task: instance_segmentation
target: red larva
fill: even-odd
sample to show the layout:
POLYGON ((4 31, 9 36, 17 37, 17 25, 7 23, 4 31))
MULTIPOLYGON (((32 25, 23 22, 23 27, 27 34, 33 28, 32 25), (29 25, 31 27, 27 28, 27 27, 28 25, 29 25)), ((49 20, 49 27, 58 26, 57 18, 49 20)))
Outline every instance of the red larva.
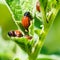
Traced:
POLYGON ((24 16, 22 20, 22 24, 25 29, 28 30, 28 28, 30 25, 30 18, 26 16, 24 16))
POLYGON ((32 36, 26 35, 24 36, 29 40, 33 39, 32 38, 32 36))
MULTIPOLYGON (((23 37, 22 33, 18 30, 14 30, 16 31, 12 31, 8 32, 8 35, 11 37, 23 37)), ((32 36, 26 35, 24 37, 29 40, 33 39, 32 38, 32 36)))
POLYGON ((36 9, 39 13, 40 11, 40 5, 39 0, 36 4, 36 9))
POLYGON ((28 31, 28 27, 30 26, 30 21, 32 18, 30 14, 30 12, 25 12, 24 16, 22 20, 22 24, 24 28, 28 31))
POLYGON ((18 30, 14 30, 16 31, 12 31, 8 32, 8 35, 11 37, 22 37, 24 35, 18 30))
POLYGON ((14 32, 16 37, 22 37, 23 36, 21 32, 19 30, 15 30, 14 32))

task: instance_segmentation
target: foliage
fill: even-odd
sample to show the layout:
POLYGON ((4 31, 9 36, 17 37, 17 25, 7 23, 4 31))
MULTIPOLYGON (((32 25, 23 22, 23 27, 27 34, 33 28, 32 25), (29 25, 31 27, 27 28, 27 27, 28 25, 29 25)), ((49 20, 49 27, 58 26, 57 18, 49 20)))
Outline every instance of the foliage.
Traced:
MULTIPOLYGON (((10 39, 14 41, 28 54, 29 58, 29 60, 36 60, 40 50, 41 50, 42 47, 46 36, 47 36, 47 34, 55 18, 60 9, 59 6, 60 8, 60 1, 53 0, 55 1, 49 0, 51 1, 47 0, 43 1, 44 0, 39 0, 40 4, 41 11, 42 12, 38 13, 35 8, 36 2, 35 0, 29 0, 31 1, 25 0, 6 0, 7 5, 6 3, 6 5, 8 8, 12 16, 13 20, 12 22, 16 22, 14 23, 14 27, 18 27, 15 29, 18 29, 22 31, 24 35, 27 34, 33 37, 31 40, 26 39, 24 36, 20 38, 21 37, 11 37, 10 39), (33 17, 33 21, 32 19, 31 24, 28 30, 30 31, 26 33, 24 28, 23 27, 22 25, 21 27, 21 23, 20 25, 23 15, 26 11, 30 11, 30 12, 33 17)), ((7 33, 10 29, 8 31, 6 30, 7 33)), ((12 26, 11 24, 10 26, 12 26)), ((13 29, 14 31, 14 28, 13 29)))

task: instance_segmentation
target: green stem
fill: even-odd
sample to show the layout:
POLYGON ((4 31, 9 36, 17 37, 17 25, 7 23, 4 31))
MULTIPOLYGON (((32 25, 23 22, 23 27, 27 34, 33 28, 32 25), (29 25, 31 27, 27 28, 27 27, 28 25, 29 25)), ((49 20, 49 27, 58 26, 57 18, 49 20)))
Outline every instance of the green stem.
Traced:
POLYGON ((56 8, 54 9, 52 14, 51 15, 49 21, 48 19, 49 23, 47 23, 46 27, 44 27, 47 34, 47 30, 48 32, 53 23, 55 18, 56 18, 57 13, 59 12, 59 8, 60 4, 57 4, 56 8))
POLYGON ((40 52, 44 42, 46 35, 44 34, 42 34, 40 39, 38 43, 35 48, 34 53, 33 51, 32 55, 34 58, 36 60, 39 53, 40 52))
POLYGON ((40 0, 40 5, 42 16, 44 27, 46 24, 46 12, 43 5, 43 0, 40 0))
POLYGON ((51 16, 52 17, 48 20, 50 21, 46 26, 44 30, 45 33, 42 33, 40 36, 39 41, 35 48, 34 52, 28 57, 30 57, 29 60, 36 60, 40 50, 41 50, 42 47, 45 39, 50 29, 51 25, 52 25, 55 18, 59 10, 58 6, 60 5, 57 5, 51 16))
POLYGON ((29 60, 35 60, 34 57, 30 56, 29 55, 29 60))

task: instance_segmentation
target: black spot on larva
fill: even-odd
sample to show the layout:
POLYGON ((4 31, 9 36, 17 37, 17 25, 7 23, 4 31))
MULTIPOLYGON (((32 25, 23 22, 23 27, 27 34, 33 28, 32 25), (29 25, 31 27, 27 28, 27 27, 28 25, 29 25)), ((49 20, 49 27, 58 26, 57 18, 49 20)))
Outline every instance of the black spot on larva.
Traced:
POLYGON ((30 17, 28 18, 33 19, 30 13, 31 12, 25 12, 24 15, 25 16, 30 17))
POLYGON ((11 36, 15 36, 15 35, 14 31, 10 31, 9 33, 8 31, 8 34, 11 38, 11 36))

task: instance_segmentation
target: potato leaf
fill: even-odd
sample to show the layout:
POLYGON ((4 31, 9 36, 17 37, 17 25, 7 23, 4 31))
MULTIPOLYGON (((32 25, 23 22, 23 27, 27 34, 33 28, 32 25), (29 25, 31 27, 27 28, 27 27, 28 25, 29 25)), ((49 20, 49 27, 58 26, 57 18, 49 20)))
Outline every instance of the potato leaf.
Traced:
POLYGON ((2 37, 7 40, 9 39, 8 36, 7 36, 9 31, 12 30, 16 30, 17 28, 13 20, 9 11, 6 6, 7 5, 1 4, 0 5, 0 26, 2 30, 2 37))

